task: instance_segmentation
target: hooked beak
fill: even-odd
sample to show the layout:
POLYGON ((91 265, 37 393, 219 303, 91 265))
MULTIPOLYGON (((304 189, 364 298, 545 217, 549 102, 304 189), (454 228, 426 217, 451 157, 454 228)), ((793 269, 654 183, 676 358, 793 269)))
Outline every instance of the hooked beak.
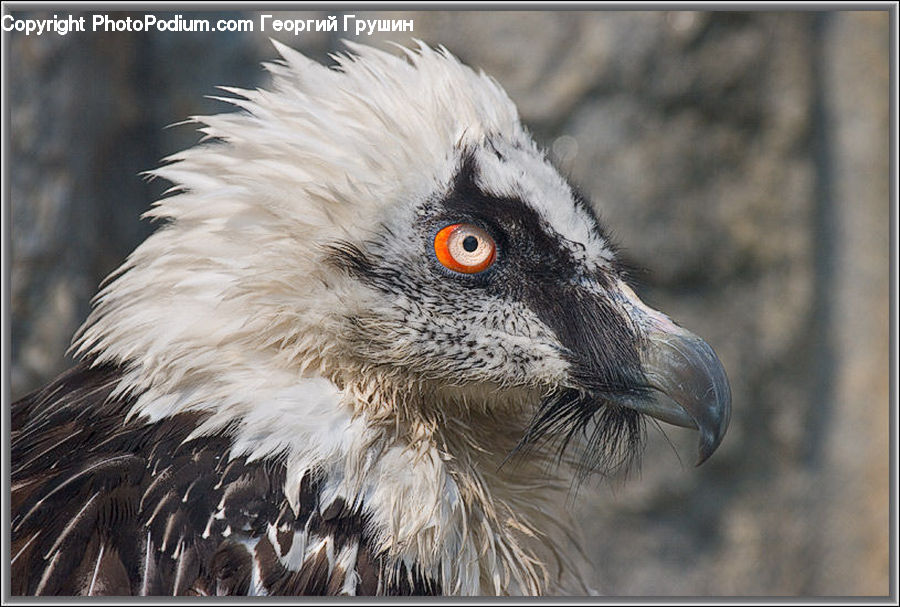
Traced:
POLYGON ((649 392, 646 396, 625 396, 615 399, 617 403, 673 425, 697 429, 700 433, 698 466, 710 457, 722 441, 730 421, 731 391, 725 370, 712 348, 698 336, 676 325, 664 315, 648 307, 625 285, 621 283, 620 288, 638 325, 644 327, 644 338, 638 352, 649 392))

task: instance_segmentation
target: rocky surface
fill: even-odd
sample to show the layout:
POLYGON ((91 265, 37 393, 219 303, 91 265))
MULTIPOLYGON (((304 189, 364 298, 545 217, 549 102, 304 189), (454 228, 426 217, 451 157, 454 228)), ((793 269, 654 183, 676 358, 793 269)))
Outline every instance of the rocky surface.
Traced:
MULTIPOLYGON (((436 12, 379 14, 378 18, 413 18, 416 38, 441 45, 494 76, 517 102, 525 121, 562 169, 594 199, 637 272, 642 297, 711 342, 729 371, 734 395, 733 424, 719 452, 702 468, 693 468, 694 438, 688 431, 651 429, 641 473, 581 487, 573 503, 583 523, 601 592, 614 595, 882 595, 888 593, 889 391, 889 21, 887 12, 800 13, 596 12, 436 12)), ((65 350, 100 281, 153 227, 137 219, 165 186, 140 179, 139 173, 197 138, 189 127, 162 128, 192 115, 226 109, 209 98, 219 83, 252 87, 264 81, 258 63, 275 55, 264 34, 72 34, 65 36, 6 36, 9 137, 10 394, 19 397, 66 367, 65 350)), ((321 60, 353 34, 319 33, 277 37, 321 60)), ((363 42, 409 41, 408 33, 358 37, 363 42)), ((303 15, 322 19, 335 11, 303 15)))

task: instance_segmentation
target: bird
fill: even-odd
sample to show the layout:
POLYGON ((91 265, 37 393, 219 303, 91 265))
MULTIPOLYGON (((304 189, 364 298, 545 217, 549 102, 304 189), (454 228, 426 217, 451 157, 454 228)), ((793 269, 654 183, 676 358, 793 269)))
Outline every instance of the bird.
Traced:
POLYGON ((158 226, 101 285, 86 320, 71 341, 75 366, 12 405, 10 584, 14 595, 524 595, 593 593, 593 571, 567 501, 574 484, 594 474, 609 475, 637 459, 649 422, 693 428, 699 432, 698 464, 716 451, 730 422, 731 392, 723 364, 705 341, 638 299, 629 269, 596 206, 556 169, 522 123, 514 103, 496 80, 464 64, 447 50, 418 41, 393 51, 351 42, 326 66, 275 40, 265 88, 220 87, 229 111, 189 119, 203 136, 197 144, 165 159, 147 175, 173 184, 145 215, 158 226))

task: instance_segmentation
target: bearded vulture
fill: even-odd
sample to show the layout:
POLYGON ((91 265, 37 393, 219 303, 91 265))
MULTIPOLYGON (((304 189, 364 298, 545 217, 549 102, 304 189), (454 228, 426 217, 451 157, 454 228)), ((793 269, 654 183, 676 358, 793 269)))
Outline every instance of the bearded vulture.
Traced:
POLYGON ((272 84, 262 91, 222 87, 236 112, 194 118, 205 137, 198 145, 170 157, 152 175, 175 184, 146 214, 162 223, 109 278, 72 343, 78 366, 12 405, 11 584, 12 594, 115 595, 381 595, 586 594, 592 574, 565 502, 578 478, 627 463, 640 447, 647 417, 699 430, 699 461, 717 449, 729 422, 731 393, 722 365, 708 344, 639 300, 606 230, 589 202, 554 169, 523 127, 513 104, 496 81, 421 43, 401 56, 353 44, 329 69, 276 42, 281 57, 267 66, 272 84))

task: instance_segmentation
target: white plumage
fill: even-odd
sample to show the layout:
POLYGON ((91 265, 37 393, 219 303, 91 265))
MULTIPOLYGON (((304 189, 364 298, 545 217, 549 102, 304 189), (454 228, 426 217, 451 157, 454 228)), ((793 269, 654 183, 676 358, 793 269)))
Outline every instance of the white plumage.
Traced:
POLYGON ((151 173, 175 184, 148 214, 161 225, 127 260, 97 297, 93 311, 73 343, 83 366, 15 406, 13 564, 21 593, 397 593, 492 594, 587 593, 590 576, 564 505, 575 465, 629 457, 639 439, 641 413, 702 429, 701 458, 711 454, 727 426, 730 395, 721 367, 709 347, 636 299, 594 212, 551 166, 520 124, 515 107, 495 81, 424 45, 399 57, 358 45, 331 70, 277 43, 282 59, 267 66, 273 81, 266 90, 225 89, 239 112, 194 118, 207 138, 151 173), (435 232, 460 222, 476 226, 497 250, 490 269, 466 275, 441 266, 435 232), (92 440, 83 461, 53 467, 73 440, 92 440), (70 493, 68 526, 42 525, 58 500, 70 493), (64 425, 96 427, 74 439, 50 436, 64 425), (74 549, 76 536, 88 545, 84 558, 74 549))

